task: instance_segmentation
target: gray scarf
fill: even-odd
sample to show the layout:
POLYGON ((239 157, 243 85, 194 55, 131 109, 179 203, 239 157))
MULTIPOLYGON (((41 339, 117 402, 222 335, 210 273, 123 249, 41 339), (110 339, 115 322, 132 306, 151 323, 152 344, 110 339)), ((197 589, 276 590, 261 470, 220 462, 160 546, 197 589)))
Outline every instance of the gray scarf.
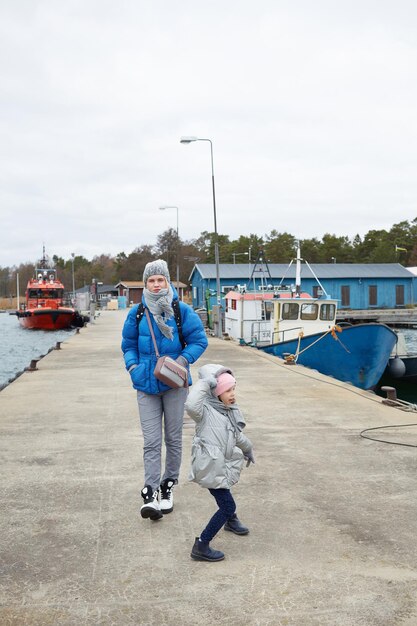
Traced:
POLYGON ((219 412, 229 418, 232 425, 237 431, 242 431, 246 424, 242 414, 239 408, 236 404, 227 406, 217 397, 213 394, 209 401, 211 405, 219 412))
POLYGON ((171 304, 173 297, 173 291, 170 284, 167 289, 162 289, 157 293, 153 293, 146 288, 144 289, 144 293, 146 301, 146 304, 152 314, 159 329, 166 338, 173 340, 173 328, 165 323, 165 320, 167 320, 174 316, 174 313, 171 304))

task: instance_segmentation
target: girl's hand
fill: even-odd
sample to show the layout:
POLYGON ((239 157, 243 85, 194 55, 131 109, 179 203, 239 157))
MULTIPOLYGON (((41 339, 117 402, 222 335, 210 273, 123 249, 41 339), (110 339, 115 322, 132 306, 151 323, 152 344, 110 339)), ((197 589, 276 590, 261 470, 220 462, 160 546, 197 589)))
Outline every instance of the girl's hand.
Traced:
POLYGON ((255 464, 255 458, 254 460, 253 450, 251 449, 244 457, 247 462, 245 467, 249 467, 250 463, 255 464))

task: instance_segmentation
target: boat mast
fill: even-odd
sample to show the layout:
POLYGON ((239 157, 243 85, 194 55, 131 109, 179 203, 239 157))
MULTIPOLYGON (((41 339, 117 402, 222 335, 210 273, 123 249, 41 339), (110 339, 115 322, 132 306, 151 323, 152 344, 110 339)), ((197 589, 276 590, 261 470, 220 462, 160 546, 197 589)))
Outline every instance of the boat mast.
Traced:
POLYGON ((299 240, 297 243, 296 268, 296 280, 295 284, 296 290, 296 296, 299 297, 301 293, 301 260, 302 262, 299 240))
POLYGON ((20 308, 20 293, 19 276, 19 272, 17 272, 16 275, 16 280, 17 298, 17 304, 16 309, 19 310, 20 308))
POLYGON ((295 293, 296 297, 300 297, 301 291, 301 263, 304 261, 311 273, 314 277, 318 283, 324 294, 328 297, 327 293, 320 281, 310 265, 306 259, 301 258, 300 244, 298 240, 297 245, 296 259, 292 259, 285 272, 279 284, 281 286, 284 280, 287 273, 295 260, 296 264, 296 270, 295 293))

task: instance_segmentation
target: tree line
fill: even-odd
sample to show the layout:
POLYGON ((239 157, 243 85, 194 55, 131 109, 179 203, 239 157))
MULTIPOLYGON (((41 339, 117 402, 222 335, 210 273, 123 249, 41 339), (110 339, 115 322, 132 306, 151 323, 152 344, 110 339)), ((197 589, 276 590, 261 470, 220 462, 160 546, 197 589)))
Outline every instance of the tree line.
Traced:
MULTIPOLYGON (((299 240, 291 234, 274 230, 263 236, 252 234, 233 239, 223 234, 218 235, 220 263, 254 263, 262 251, 265 260, 271 263, 289 263, 294 257, 297 242, 300 241, 302 257, 310 263, 399 263, 404 266, 417 266, 417 218, 411 221, 402 221, 392 226, 390 230, 370 230, 363 238, 357 235, 353 238, 326 233, 321 239, 316 238, 299 240)), ((186 241, 177 236, 176 230, 170 228, 159 235, 155 244, 141 245, 128 254, 121 252, 115 256, 104 253, 89 260, 81 255, 68 259, 56 255, 52 256, 51 265, 57 268, 59 277, 68 291, 72 291, 72 282, 74 277, 75 290, 89 284, 95 279, 106 284, 115 284, 120 281, 130 281, 141 280, 146 262, 164 257, 170 269, 171 279, 175 282, 178 260, 180 280, 187 285, 190 274, 195 263, 215 263, 215 233, 203 231, 198 238, 186 241)), ((0 267, 0 297, 10 297, 16 294, 16 275, 18 272, 22 293, 28 280, 33 277, 36 265, 35 261, 10 267, 0 267)))

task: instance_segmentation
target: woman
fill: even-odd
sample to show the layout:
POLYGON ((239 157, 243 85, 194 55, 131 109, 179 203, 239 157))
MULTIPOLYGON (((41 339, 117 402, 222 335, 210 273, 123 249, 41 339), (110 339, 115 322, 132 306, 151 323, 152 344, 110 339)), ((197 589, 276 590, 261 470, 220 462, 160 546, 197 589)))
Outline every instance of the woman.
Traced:
MULTIPOLYGON (((146 315, 142 315, 138 324, 138 305, 131 309, 124 324, 122 346, 126 368, 130 374, 133 386, 137 391, 140 421, 144 440, 144 457, 145 484, 141 492, 144 503, 141 508, 141 517, 156 520, 173 510, 173 487, 178 481, 182 450, 182 434, 184 405, 188 392, 187 388, 173 389, 156 379, 153 373, 157 359, 146 315), (163 431, 165 436, 166 458, 164 472, 161 479, 161 458, 163 431)), ((168 355, 186 367, 197 360, 207 347, 208 342, 201 320, 191 307, 182 302, 178 302, 178 296, 170 280, 167 263, 160 259, 146 264, 143 276, 144 287, 142 305, 149 313, 160 356, 168 355), (180 313, 182 333, 181 339, 172 307, 178 304, 180 313)), ((190 373, 187 381, 191 384, 190 373)))

